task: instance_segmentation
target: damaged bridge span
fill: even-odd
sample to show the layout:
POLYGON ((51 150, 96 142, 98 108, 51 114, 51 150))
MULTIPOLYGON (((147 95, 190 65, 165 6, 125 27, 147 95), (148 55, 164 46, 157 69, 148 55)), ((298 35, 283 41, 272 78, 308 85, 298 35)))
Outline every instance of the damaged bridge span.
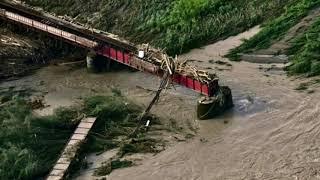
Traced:
MULTIPOLYGON (((46 13, 37 11, 33 9, 20 4, 3 1, 0 1, 0 18, 6 21, 31 29, 44 33, 57 39, 60 39, 68 43, 85 48, 97 54, 135 69, 157 75, 163 75, 167 69, 163 64, 169 66, 167 61, 164 62, 150 61, 150 59, 158 59, 164 57, 169 57, 164 53, 152 53, 148 54, 148 47, 147 50, 135 45, 112 34, 101 32, 99 30, 89 29, 79 24, 73 23, 46 13)), ((170 77, 172 81, 195 91, 207 97, 199 101, 198 110, 198 115, 200 119, 203 119, 209 117, 209 112, 218 105, 218 109, 225 109, 232 106, 232 97, 230 89, 220 88, 218 82, 218 78, 214 75, 193 68, 194 71, 205 73, 208 78, 204 79, 199 78, 199 76, 188 73, 184 73, 184 71, 176 71, 170 77), (229 102, 219 106, 219 101, 225 102, 226 98, 229 102), (217 100, 216 96, 223 99, 217 100), (219 93, 224 96, 218 96, 219 93)))

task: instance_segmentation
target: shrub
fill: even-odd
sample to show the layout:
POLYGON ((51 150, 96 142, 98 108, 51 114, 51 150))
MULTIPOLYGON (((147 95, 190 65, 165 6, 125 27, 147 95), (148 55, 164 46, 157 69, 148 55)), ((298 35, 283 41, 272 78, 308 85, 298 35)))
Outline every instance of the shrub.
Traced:
POLYGON ((310 76, 320 75, 320 19, 319 17, 306 32, 302 35, 295 38, 294 43, 289 52, 293 57, 294 58, 291 58, 293 62, 293 66, 289 68, 289 73, 294 74, 306 73, 310 76))
POLYGON ((320 5, 320 0, 300 0, 302 1, 297 1, 290 6, 288 8, 284 14, 277 18, 263 25, 263 29, 256 35, 250 39, 245 41, 242 45, 230 51, 230 53, 226 56, 233 60, 238 60, 239 56, 236 54, 241 53, 247 53, 252 51, 269 47, 273 41, 281 39, 289 29, 298 23, 301 19, 307 15, 310 10, 320 5))
POLYGON ((35 117, 32 113, 32 111, 25 100, 20 98, 21 97, 14 96, 10 103, 0 109, 0 160, 0 179, 34 179, 45 176, 52 167, 66 143, 76 127, 77 122, 71 121, 77 117, 72 114, 75 110, 68 110, 66 109, 58 111, 55 115, 43 117, 35 117))
POLYGON ((8 148, 0 148, 0 157, 1 161, 0 166, 0 179, 6 180, 13 179, 31 179, 33 178, 33 174, 36 170, 37 172, 38 164, 38 160, 36 156, 31 152, 27 149, 23 149, 20 147, 16 146, 12 144, 8 144, 8 148))

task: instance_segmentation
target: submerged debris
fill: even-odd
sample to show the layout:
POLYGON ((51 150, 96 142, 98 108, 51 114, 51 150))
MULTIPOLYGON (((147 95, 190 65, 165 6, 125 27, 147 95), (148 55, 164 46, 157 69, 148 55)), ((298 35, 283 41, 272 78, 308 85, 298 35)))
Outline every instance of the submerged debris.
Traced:
MULTIPOLYGON (((85 100, 84 110, 87 115, 98 117, 95 126, 92 131, 89 135, 90 147, 89 145, 90 151, 95 152, 105 151, 112 148, 117 147, 124 147, 123 142, 126 144, 141 144, 142 140, 136 139, 131 141, 129 137, 136 128, 138 124, 141 111, 140 107, 131 103, 123 97, 114 95, 116 96, 96 96, 90 97, 85 100), (127 138, 129 141, 123 141, 127 138)), ((144 123, 147 119, 155 122, 156 117, 148 115, 143 121, 144 123)), ((149 143, 150 146, 154 145, 157 141, 152 141, 155 143, 149 143)), ((140 135, 140 130, 137 134, 140 135)), ((146 140, 144 142, 151 142, 146 140)))
POLYGON ((106 162, 103 163, 102 166, 95 170, 94 175, 97 176, 104 176, 110 174, 113 170, 123 168, 129 167, 133 165, 133 162, 131 161, 116 159, 117 160, 113 160, 106 162))
POLYGON ((122 157, 127 154, 138 153, 157 153, 162 151, 163 149, 164 151, 164 146, 163 141, 150 138, 139 138, 137 139, 132 139, 130 142, 123 144, 121 148, 119 153, 120 157, 122 157))

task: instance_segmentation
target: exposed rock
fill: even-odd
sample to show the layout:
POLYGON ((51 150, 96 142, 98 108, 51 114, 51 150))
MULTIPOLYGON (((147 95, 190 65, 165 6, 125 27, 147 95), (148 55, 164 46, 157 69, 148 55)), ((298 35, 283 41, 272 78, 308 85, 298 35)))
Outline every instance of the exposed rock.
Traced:
POLYGON ((242 60, 247 62, 256 63, 268 64, 275 63, 280 63, 284 64, 289 62, 289 60, 288 56, 284 55, 270 55, 246 54, 240 54, 242 60))

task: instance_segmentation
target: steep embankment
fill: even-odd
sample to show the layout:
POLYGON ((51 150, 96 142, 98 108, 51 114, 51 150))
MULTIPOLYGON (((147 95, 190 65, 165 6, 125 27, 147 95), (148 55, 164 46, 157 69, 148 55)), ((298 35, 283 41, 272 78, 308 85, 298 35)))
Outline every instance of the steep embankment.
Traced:
POLYGON ((37 50, 39 49, 40 42, 36 43, 35 40, 31 40, 31 39, 20 35, 14 34, 9 30, 1 27, 0 30, 0 80, 3 79, 15 76, 23 75, 35 67, 31 65, 33 61, 41 60, 40 54, 37 50))
POLYGON ((101 1, 97 0, 82 1, 74 0, 59 1, 43 0, 23 0, 29 5, 41 7, 48 11, 53 12, 59 15, 67 15, 78 21, 105 31, 108 31, 124 37, 134 42, 149 42, 153 45, 158 47, 165 48, 168 53, 174 54, 189 50, 192 48, 225 38, 231 35, 239 33, 264 21, 269 20, 279 15, 284 12, 286 6, 300 1, 296 0, 286 0, 282 1, 276 0, 247 0, 243 1, 233 0, 228 1, 220 0, 171 0, 167 1, 151 0, 144 1, 138 0, 129 1, 125 0, 114 1, 110 0, 101 1))
POLYGON ((276 55, 280 53, 284 53, 290 55, 293 65, 287 69, 293 74, 306 73, 311 76, 318 75, 320 74, 320 54, 319 47, 320 43, 319 39, 320 25, 320 0, 303 0, 289 7, 287 11, 279 17, 273 20, 268 23, 264 24, 262 31, 252 38, 246 41, 240 46, 232 50, 227 56, 235 60, 240 58, 238 53, 268 54, 272 54, 276 55))
POLYGON ((69 58, 68 61, 72 60, 76 60, 83 57, 84 51, 79 51, 79 48, 73 46, 52 38, 43 35, 43 34, 19 28, 20 27, 1 21, 0 22, 0 81, 12 78, 23 76, 42 66, 46 64, 51 60, 57 57, 66 56, 69 58))

